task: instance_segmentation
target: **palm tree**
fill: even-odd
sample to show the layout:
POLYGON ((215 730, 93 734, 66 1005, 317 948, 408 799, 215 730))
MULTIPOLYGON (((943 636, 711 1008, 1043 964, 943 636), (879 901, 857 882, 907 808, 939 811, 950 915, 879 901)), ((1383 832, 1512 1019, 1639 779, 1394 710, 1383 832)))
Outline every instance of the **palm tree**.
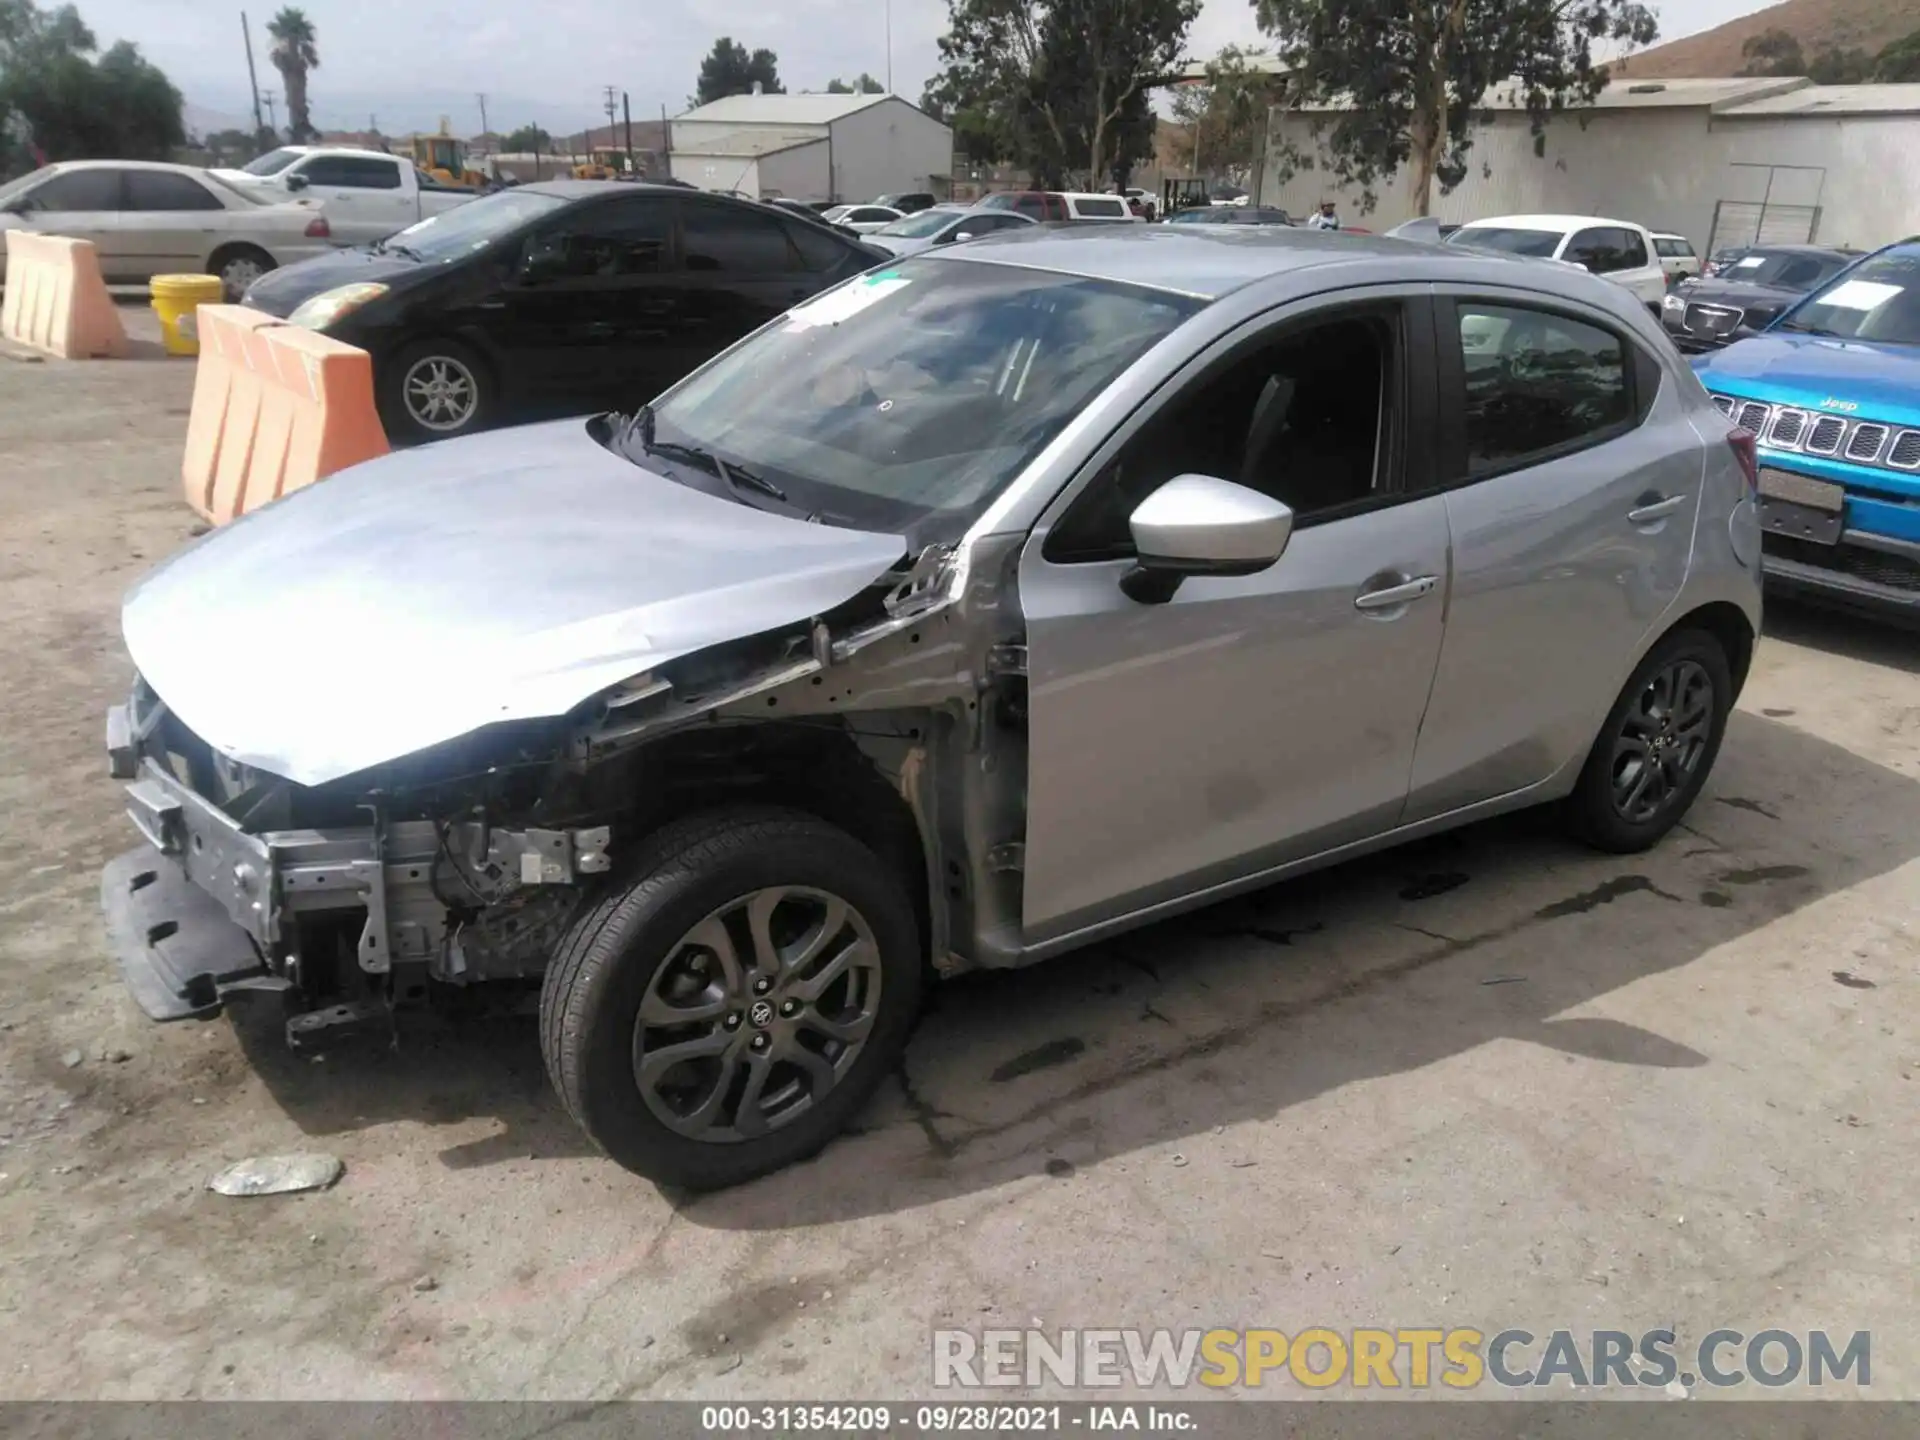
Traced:
POLYGON ((307 141, 316 134, 311 125, 307 92, 307 73, 319 66, 315 29, 302 9, 289 6, 281 9, 268 24, 268 32, 273 41, 269 56, 271 62, 283 78, 290 137, 296 143, 307 141))

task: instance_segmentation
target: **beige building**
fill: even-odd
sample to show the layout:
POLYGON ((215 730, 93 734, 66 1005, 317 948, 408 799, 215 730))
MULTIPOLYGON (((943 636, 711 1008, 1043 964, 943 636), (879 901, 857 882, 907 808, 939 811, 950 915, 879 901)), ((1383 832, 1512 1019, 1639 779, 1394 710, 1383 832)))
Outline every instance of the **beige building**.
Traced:
POLYGON ((757 94, 723 98, 671 120, 671 176, 705 190, 738 192, 751 198, 860 201, 888 192, 920 191, 946 195, 952 162, 951 129, 898 96, 867 94, 757 94))
MULTIPOLYGON (((1685 235, 1702 253, 1759 239, 1780 243, 1811 241, 1866 249, 1920 232, 1920 84, 1819 87, 1802 78, 1617 80, 1588 112, 1563 114, 1547 126, 1544 155, 1536 156, 1525 111, 1504 94, 1491 99, 1491 121, 1476 128, 1467 178, 1449 195, 1434 194, 1433 212, 1445 223, 1516 212, 1599 214, 1685 235)), ((1358 192, 1333 185, 1323 165, 1282 176, 1282 138, 1311 155, 1315 148, 1310 114, 1276 109, 1259 199, 1305 214, 1323 198, 1336 199, 1344 222, 1375 230, 1387 229, 1412 215, 1407 171, 1378 188, 1379 204, 1363 214, 1358 192)))

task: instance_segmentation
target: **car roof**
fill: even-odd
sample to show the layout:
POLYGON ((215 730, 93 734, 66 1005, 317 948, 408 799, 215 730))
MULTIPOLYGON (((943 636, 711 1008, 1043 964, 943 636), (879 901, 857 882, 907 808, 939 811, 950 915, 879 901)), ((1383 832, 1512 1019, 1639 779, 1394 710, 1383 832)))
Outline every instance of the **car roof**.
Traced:
POLYGON ((1838 247, 1798 243, 1755 243, 1737 248, 1748 254, 1760 253, 1801 254, 1824 256, 1835 256, 1861 253, 1838 247))
POLYGON ((172 172, 186 172, 204 171, 205 167, 166 162, 131 160, 73 160, 53 163, 45 168, 51 171, 77 171, 99 169, 142 170, 172 172))
MULTIPOLYGON (((1213 300, 1276 274, 1367 258, 1390 263, 1397 277, 1426 264, 1461 259, 1459 250, 1379 236, 1275 226, 1043 225, 999 232, 972 242, 952 259, 1030 267, 1058 273, 1170 291, 1213 300)), ((1475 252, 1492 263, 1538 266, 1538 261, 1475 252)))
POLYGON ((1462 229, 1497 227, 1562 231, 1569 231, 1596 226, 1615 226, 1639 230, 1643 228, 1636 222, 1598 216, 1561 214, 1523 214, 1480 218, 1463 224, 1462 229))
POLYGON ((1687 237, 1676 232, 1650 231, 1651 237, 1658 240, 1679 240, 1690 244, 1687 237))

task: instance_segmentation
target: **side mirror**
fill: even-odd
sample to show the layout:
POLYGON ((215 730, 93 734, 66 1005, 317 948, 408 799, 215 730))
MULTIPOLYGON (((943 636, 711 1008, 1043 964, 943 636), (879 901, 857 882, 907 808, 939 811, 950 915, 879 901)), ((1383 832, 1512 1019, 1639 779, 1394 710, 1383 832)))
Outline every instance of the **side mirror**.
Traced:
POLYGON ((1289 506, 1253 490, 1209 475, 1186 474, 1164 483, 1137 506, 1128 520, 1138 562, 1120 581, 1123 593, 1140 604, 1165 604, 1187 576, 1243 576, 1262 572, 1281 558, 1290 542, 1294 516, 1289 506))
POLYGON ((296 192, 308 188, 310 182, 307 176, 296 172, 286 177, 286 188, 291 192, 296 192))
POLYGON ((963 231, 949 237, 951 242, 963 242, 974 238, 972 232, 968 231, 963 231))

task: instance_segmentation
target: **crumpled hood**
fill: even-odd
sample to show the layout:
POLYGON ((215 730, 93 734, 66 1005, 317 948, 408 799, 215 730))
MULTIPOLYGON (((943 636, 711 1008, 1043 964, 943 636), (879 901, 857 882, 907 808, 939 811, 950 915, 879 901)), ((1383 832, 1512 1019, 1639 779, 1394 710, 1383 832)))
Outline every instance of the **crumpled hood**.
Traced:
POLYGON ((1837 411, 1856 418, 1899 424, 1920 424, 1920 347, 1770 331, 1733 344, 1695 362, 1694 368, 1706 387, 1747 398, 1837 411), (1823 406, 1830 399, 1841 404, 1823 406))
POLYGON ((435 444, 368 463, 315 484, 207 535, 160 566, 126 598, 122 630, 133 662, 156 695, 214 749, 262 770, 312 786, 399 758, 496 722, 560 715, 608 687, 685 653, 806 620, 855 596, 905 555, 904 538, 806 523, 693 490, 608 452, 575 419, 435 444))

